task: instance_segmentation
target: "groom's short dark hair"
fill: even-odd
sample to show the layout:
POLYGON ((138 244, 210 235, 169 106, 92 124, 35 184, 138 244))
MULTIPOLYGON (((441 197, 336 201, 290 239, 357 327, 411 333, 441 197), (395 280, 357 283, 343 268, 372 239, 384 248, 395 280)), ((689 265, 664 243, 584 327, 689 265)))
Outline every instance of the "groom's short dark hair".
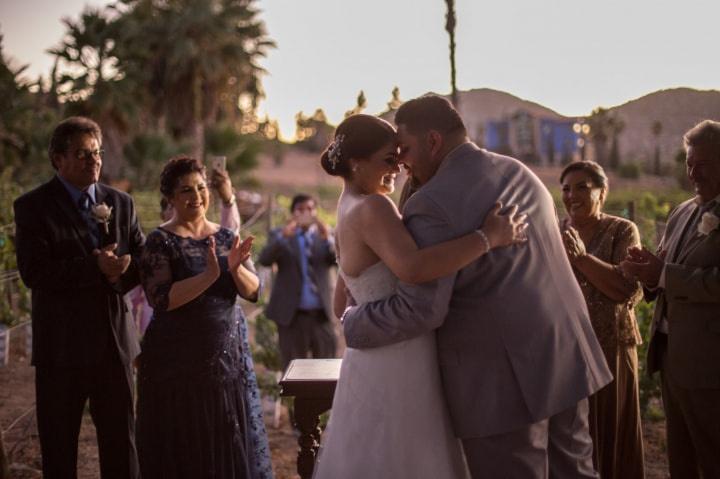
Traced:
POLYGON ((446 98, 436 95, 427 95, 409 101, 400 106, 395 117, 395 122, 397 126, 404 125, 411 134, 418 134, 433 130, 437 131, 443 134, 458 133, 466 134, 466 128, 458 112, 446 98))

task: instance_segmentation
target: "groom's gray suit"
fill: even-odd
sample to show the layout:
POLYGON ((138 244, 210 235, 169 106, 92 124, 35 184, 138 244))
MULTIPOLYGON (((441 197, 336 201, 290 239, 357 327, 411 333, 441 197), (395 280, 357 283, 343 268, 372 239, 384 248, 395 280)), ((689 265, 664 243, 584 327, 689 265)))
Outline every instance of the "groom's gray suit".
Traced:
POLYGON ((586 305, 563 248, 553 201, 548 191, 530 170, 517 160, 487 152, 469 142, 453 150, 442 163, 434 177, 409 199, 404 210, 404 222, 421 248, 466 234, 478 228, 496 200, 519 206, 519 211, 528 214, 528 242, 524 245, 495 249, 453 275, 421 285, 400 284, 395 295, 383 300, 358 306, 347 311, 344 317, 344 329, 348 347, 363 349, 396 343, 437 329, 438 355, 445 394, 456 435, 464 440, 506 434, 539 422, 577 406, 579 402, 612 380, 589 320, 586 305))

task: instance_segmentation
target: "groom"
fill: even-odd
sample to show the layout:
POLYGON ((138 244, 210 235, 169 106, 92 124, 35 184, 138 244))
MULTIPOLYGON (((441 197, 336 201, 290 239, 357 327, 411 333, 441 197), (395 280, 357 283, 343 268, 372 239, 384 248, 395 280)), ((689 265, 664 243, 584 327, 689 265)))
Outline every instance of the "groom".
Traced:
POLYGON ((468 140, 462 119, 448 101, 438 96, 427 96, 406 102, 396 113, 401 160, 420 189, 405 203, 404 222, 421 248, 474 231, 498 198, 505 204, 517 204, 520 211, 528 214, 527 244, 495 250, 451 276, 421 285, 399 284, 396 294, 386 299, 349 308, 343 317, 347 346, 355 348, 371 348, 399 342, 437 329, 438 355, 445 395, 456 435, 461 439, 472 477, 545 478, 598 477, 592 465, 592 448, 587 419, 587 397, 612 379, 589 321, 586 305, 563 248, 551 196, 536 176, 519 161, 482 150, 468 140))

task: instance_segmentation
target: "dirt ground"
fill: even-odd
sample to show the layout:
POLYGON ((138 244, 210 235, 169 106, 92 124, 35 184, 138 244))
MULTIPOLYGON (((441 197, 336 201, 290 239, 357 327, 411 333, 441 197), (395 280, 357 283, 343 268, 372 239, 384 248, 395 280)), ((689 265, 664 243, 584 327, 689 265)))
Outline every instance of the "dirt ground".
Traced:
MULTIPOLYGON (((34 412, 34 371, 26 358, 19 354, 13 354, 11 363, 6 367, 0 367, 0 428, 4 433, 4 442, 11 464, 11 479, 29 479, 41 477, 41 459, 34 412)), ((279 428, 272 427, 272 417, 266 417, 266 422, 272 457, 272 461, 276 479, 294 479, 298 477, 295 473, 295 464, 297 448, 297 440, 288 423, 287 414, 282 414, 279 428)), ((647 479, 665 479, 669 477, 665 455, 664 423, 659 421, 644 423, 646 455, 647 479)), ((83 479, 94 479, 98 477, 98 452, 95 437, 95 431, 88 412, 84 417, 79 442, 78 465, 78 478, 83 479)))
MULTIPOLYGON (((41 457, 34 410, 35 399, 34 380, 34 368, 29 365, 29 359, 25 357, 21 341, 14 341, 11 345, 11 360, 9 365, 4 367, 0 366, 0 429, 11 467, 11 479, 32 479, 41 477, 41 457)), ((295 465, 297 450, 297 438, 290 427, 286 410, 280 416, 279 428, 273 428, 271 415, 265 418, 271 451, 273 467, 276 479, 293 479, 299 477, 295 473, 295 465)), ((98 456, 94 425, 88 411, 86 411, 80 433, 78 459, 78 479, 95 479, 99 477, 98 456)))

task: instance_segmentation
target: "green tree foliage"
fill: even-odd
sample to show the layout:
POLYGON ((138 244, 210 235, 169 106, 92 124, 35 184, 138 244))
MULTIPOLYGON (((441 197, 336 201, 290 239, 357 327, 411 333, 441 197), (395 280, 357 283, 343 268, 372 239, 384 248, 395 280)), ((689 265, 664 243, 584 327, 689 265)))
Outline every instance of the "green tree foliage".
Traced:
POLYGON ((618 167, 618 175, 623 178, 634 179, 638 179, 641 174, 641 169, 640 165, 636 162, 628 162, 618 167))
POLYGON ((619 148, 619 136, 625 128, 625 122, 620 118, 614 115, 610 117, 609 124, 609 128, 611 136, 611 148, 608 161, 609 168, 615 170, 619 168, 621 164, 621 160, 619 148))
POLYGON ((590 127, 589 136, 594 148, 595 154, 595 159, 601 166, 608 166, 607 142, 610 136, 611 124, 611 115, 607 109, 600 107, 593 110, 591 114, 587 119, 587 123, 590 127))
POLYGON ((120 64, 143 84, 153 103, 154 114, 175 138, 190 138, 193 152, 198 155, 204 150, 204 127, 221 119, 235 121, 240 114, 238 105, 242 96, 248 96, 254 105, 263 94, 259 78, 265 72, 257 63, 275 44, 266 34, 264 23, 257 18, 258 12, 252 6, 253 0, 124 0, 128 9, 119 20, 123 26, 119 39, 122 45, 120 64))
POLYGON ((296 135, 298 147, 299 146, 313 152, 321 152, 328 144, 333 136, 334 127, 328 123, 327 118, 323 110, 319 108, 311 116, 307 116, 302 112, 296 114, 296 135))
POLYGON ((23 315, 29 314, 30 308, 29 291, 19 279, 16 273, 17 266, 15 251, 14 215, 12 205, 13 200, 22 193, 22 189, 11 179, 13 175, 12 168, 6 167, 0 171, 0 323, 11 325, 18 323, 23 315))
POLYGON ((122 175, 126 178, 136 187, 140 189, 158 189, 160 173, 167 159, 186 151, 185 145, 177 142, 169 136, 162 133, 148 132, 135 135, 123 148, 123 155, 126 161, 123 167, 122 175))
POLYGON ((657 374, 652 377, 648 375, 646 370, 647 364, 646 360, 647 354, 647 349, 650 342, 650 329, 655 303, 650 303, 640 302, 635 309, 636 317, 642 338, 642 343, 638 348, 638 370, 640 393, 640 409, 643 417, 653 419, 657 418, 659 412, 652 408, 652 401, 660 399, 661 395, 661 391, 659 379, 657 374))
POLYGON ((686 158, 686 153, 685 149, 679 149, 674 157, 675 163, 675 177, 680 187, 687 191, 692 191, 692 186, 689 180, 687 175, 686 158))
POLYGON ((50 95, 43 91, 40 82, 32 83, 22 78, 27 66, 17 67, 13 66, 4 54, 2 47, 2 37, 0 34, 0 165, 12 168, 11 179, 22 184, 32 185, 37 183, 39 177, 47 177, 52 170, 47 154, 47 140, 50 130, 59 117, 57 110, 51 107, 50 95))
MULTIPOLYGON (((48 81, 29 82, 21 78, 24 68, 13 68, 2 55, 0 63, 0 157, 5 165, 33 165, 32 176, 22 177, 25 168, 15 168, 13 175, 25 185, 47 178, 52 171, 45 153, 50 132, 60 119, 72 115, 86 115, 97 121, 103 130, 103 146, 106 151, 103 173, 106 181, 126 175, 141 183, 173 154, 182 152, 201 157, 205 150, 205 133, 232 128, 240 135, 257 133, 261 124, 255 115, 258 100, 263 96, 261 78, 264 72, 258 62, 275 45, 267 34, 253 0, 120 0, 104 8, 86 8, 77 17, 62 19, 66 29, 60 42, 48 51, 57 59, 48 81)), ((233 154, 239 167, 253 164, 248 156, 258 149, 245 146, 243 155, 233 154)), ((267 120, 260 135, 264 138, 277 137, 277 123, 267 120)), ((255 137, 242 140, 244 144, 255 144, 255 137)))
POLYGON ((114 42, 113 24, 105 11, 94 8, 86 8, 77 20, 70 18, 65 18, 61 21, 65 26, 66 32, 59 46, 49 49, 48 53, 54 55, 64 68, 64 72, 58 75, 57 84, 58 93, 67 101, 79 101, 91 97, 95 90, 96 86, 104 82, 118 77, 117 60, 112 51, 114 42))
POLYGON ((367 100, 363 90, 360 91, 356 99, 356 105, 351 109, 345 112, 344 117, 346 118, 353 115, 361 113, 367 106, 367 100))
POLYGON ((223 124, 217 124, 207 128, 205 135, 206 140, 205 145, 205 151, 207 155, 227 156, 227 165, 228 171, 235 172, 249 171, 256 166, 257 162, 256 158, 262 147, 262 137, 259 135, 243 135, 238 133, 233 127, 225 123, 223 124))
POLYGON ((659 140, 660 136, 662 132, 663 128, 662 122, 655 120, 651 127, 651 131, 654 137, 655 141, 655 146, 653 166, 653 172, 656 176, 661 174, 661 162, 659 140))
POLYGON ((277 380, 277 373, 281 372, 282 366, 280 352, 278 346, 277 326, 263 314, 259 314, 256 318, 255 323, 255 343, 251 345, 254 364, 263 365, 268 371, 264 373, 258 372, 257 378, 258 384, 263 393, 275 398, 279 396, 280 389, 277 380))
POLYGON ((391 96, 391 100, 387 104, 388 111, 393 111, 397 110, 401 106, 403 102, 400 98, 400 91, 398 86, 396 86, 392 89, 391 96))
POLYGON ((111 20, 110 11, 87 7, 76 21, 70 18, 62 19, 67 31, 58 46, 47 51, 56 57, 56 67, 53 77, 56 95, 63 102, 65 116, 79 115, 92 117, 103 129, 103 148, 107 151, 104 163, 104 173, 112 177, 118 177, 122 168, 122 149, 130 133, 131 125, 139 115, 143 104, 139 101, 137 84, 118 67, 118 35, 119 22, 111 20))

